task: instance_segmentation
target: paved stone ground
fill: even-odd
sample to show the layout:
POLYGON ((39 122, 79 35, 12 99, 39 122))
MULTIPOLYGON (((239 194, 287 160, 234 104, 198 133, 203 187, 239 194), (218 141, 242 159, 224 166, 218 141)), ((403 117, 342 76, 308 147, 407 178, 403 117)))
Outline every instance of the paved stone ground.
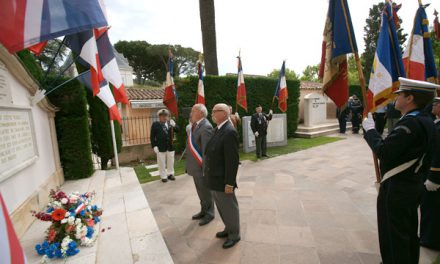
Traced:
MULTIPOLYGON (((159 181, 142 185, 156 220, 175 263, 279 263, 300 264, 317 263, 354 264, 358 263, 367 264, 380 262, 377 233, 375 204, 377 193, 373 184, 375 180, 371 152, 360 135, 348 135, 345 140, 298 152, 258 162, 244 162, 239 171, 239 188, 237 192, 240 209, 242 241, 233 248, 226 250, 221 248, 223 240, 215 238, 215 232, 223 230, 223 225, 217 212, 216 219, 207 226, 199 227, 197 221, 191 221, 191 215, 199 211, 199 204, 192 178, 186 175, 178 177, 176 181, 164 184, 159 181)), ((420 263, 431 263, 439 253, 422 249, 420 263)))

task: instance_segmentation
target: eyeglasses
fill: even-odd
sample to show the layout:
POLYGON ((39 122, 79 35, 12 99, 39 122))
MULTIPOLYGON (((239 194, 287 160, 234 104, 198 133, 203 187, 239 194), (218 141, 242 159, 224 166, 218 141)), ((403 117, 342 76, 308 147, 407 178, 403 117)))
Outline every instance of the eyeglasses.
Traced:
POLYGON ((219 109, 214 109, 213 108, 212 113, 224 111, 225 110, 219 109))

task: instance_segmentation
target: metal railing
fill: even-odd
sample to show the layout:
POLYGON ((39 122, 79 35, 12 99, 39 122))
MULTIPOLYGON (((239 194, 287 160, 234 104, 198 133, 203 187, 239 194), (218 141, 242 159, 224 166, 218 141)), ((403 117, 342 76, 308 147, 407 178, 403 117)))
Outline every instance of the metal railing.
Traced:
POLYGON ((126 117, 122 118, 122 134, 121 132, 122 142, 123 146, 127 146, 143 144, 150 144, 150 134, 151 126, 153 122, 159 119, 155 116, 138 116, 136 117, 126 117))

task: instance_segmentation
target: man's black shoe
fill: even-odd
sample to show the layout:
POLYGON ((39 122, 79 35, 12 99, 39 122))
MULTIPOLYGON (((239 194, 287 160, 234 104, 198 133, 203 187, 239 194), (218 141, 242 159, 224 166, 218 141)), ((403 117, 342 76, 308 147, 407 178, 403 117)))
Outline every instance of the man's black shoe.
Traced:
POLYGON ((225 231, 220 231, 222 232, 217 232, 216 235, 217 238, 226 238, 228 237, 228 233, 225 231))
POLYGON ((192 220, 197 220, 201 219, 206 215, 202 212, 200 212, 192 216, 192 220))
POLYGON ((232 247, 240 241, 240 238, 239 238, 235 240, 229 239, 228 239, 224 242, 223 247, 225 249, 230 248, 232 247))
POLYGON ((199 225, 201 226, 205 225, 211 222, 214 218, 213 216, 207 215, 206 216, 201 219, 200 218, 199 225))
POLYGON ((166 179, 161 179, 162 182, 165 183, 169 180, 166 179))
POLYGON ((176 180, 175 179, 175 176, 171 174, 169 176, 168 174, 168 179, 172 181, 176 180))

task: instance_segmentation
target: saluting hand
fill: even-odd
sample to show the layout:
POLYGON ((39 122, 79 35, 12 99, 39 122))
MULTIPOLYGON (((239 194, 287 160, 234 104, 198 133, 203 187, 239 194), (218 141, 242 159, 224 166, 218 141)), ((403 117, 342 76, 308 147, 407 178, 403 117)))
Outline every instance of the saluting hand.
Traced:
POLYGON ((169 119, 171 120, 169 121, 171 126, 174 127, 175 127, 176 124, 174 120, 173 119, 169 119))

